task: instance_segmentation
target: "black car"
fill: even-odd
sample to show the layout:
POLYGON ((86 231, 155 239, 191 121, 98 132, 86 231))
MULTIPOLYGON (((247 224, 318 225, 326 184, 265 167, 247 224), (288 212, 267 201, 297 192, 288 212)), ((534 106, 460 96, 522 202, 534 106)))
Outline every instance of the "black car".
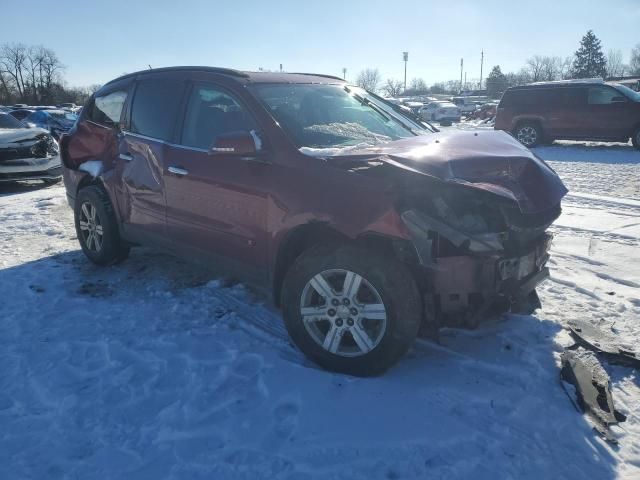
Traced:
POLYGON ((38 128, 30 128, 9 114, 0 113, 0 182, 10 182, 24 180, 41 180, 47 183, 55 183, 61 180, 62 168, 59 153, 58 144, 48 131, 38 128))

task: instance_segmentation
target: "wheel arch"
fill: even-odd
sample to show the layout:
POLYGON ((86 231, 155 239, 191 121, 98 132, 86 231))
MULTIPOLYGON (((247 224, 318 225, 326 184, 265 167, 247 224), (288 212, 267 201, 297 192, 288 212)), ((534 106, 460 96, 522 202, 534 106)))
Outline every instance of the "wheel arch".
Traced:
POLYGON ((316 246, 331 244, 339 245, 350 244, 392 256, 405 263, 418 265, 417 257, 410 241, 405 239, 393 237, 375 232, 365 232, 354 238, 347 235, 328 223, 320 222, 312 222, 299 225, 290 230, 279 244, 272 272, 272 279, 273 299, 276 306, 280 306, 281 291, 286 273, 295 260, 306 251, 316 246))
POLYGON ((107 191, 100 177, 94 177, 89 174, 85 174, 80 180, 77 185, 75 194, 77 198, 77 196, 82 189, 92 185, 95 185, 100 187, 107 191))
POLYGON ((513 135, 519 127, 524 124, 533 124, 537 125, 540 129, 542 134, 545 135, 545 130, 543 126, 543 119, 539 117, 520 117, 515 119, 512 130, 513 135))

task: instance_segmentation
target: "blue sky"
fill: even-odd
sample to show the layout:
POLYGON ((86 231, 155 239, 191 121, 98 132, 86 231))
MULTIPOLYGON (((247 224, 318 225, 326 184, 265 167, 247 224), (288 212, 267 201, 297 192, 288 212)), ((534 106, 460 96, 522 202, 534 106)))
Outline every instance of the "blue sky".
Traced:
POLYGON ((627 62, 632 45, 640 43, 640 0, 538 0, 527 2, 500 0, 461 0, 432 2, 427 0, 383 1, 324 0, 311 2, 290 1, 142 0, 81 1, 71 0, 32 0, 26 1, 0 0, 0 43, 15 42, 42 44, 55 50, 67 68, 64 76, 71 85, 84 85, 105 82, 125 72, 168 65, 211 65, 253 70, 260 68, 277 70, 281 62, 287 71, 306 71, 342 75, 342 68, 347 67, 347 78, 353 80, 362 68, 378 68, 384 78, 403 78, 402 51, 409 50, 408 79, 422 76, 428 83, 459 78, 460 58, 464 58, 468 79, 479 77, 480 49, 485 50, 485 76, 493 65, 499 64, 504 71, 518 70, 533 54, 568 56, 574 52, 587 29, 593 29, 602 41, 605 52, 610 48, 621 49, 627 62))

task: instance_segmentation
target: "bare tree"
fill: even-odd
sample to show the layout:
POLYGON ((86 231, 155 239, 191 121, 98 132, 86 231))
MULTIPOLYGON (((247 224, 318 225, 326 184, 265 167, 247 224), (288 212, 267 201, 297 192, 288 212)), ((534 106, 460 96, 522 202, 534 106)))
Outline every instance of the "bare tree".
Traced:
POLYGON ((629 73, 632 75, 640 75, 640 42, 632 49, 630 61, 629 66, 629 73))
POLYGON ((5 44, 0 47, 0 85, 5 96, 9 96, 11 92, 15 91, 17 97, 21 102, 39 103, 52 100, 52 84, 60 80, 59 75, 64 68, 54 51, 41 46, 28 47, 22 44, 5 44))
POLYGON ((386 83, 382 87, 383 92, 389 97, 396 97, 402 94, 403 88, 403 82, 399 80, 387 79, 386 83))
POLYGON ((513 73, 508 73, 505 75, 507 80, 507 84, 510 88, 512 86, 516 86, 525 85, 531 83, 531 78, 528 69, 522 68, 519 72, 513 73))
POLYGON ((25 95, 25 72, 27 60, 27 47, 23 44, 4 44, 0 49, 0 72, 10 79, 16 89, 20 99, 24 101, 25 95))
POLYGON ((415 78, 411 80, 410 85, 410 90, 411 90, 413 94, 419 94, 424 93, 428 91, 428 88, 426 83, 423 79, 419 78, 415 78))
POLYGON ((542 81, 552 81, 557 80, 561 78, 561 73, 562 59, 556 56, 550 57, 546 56, 542 58, 542 81))
POLYGON ((381 82, 381 77, 380 73, 378 69, 371 69, 367 68, 369 69, 362 70, 357 77, 356 84, 361 87, 367 90, 375 93, 378 89, 379 85, 381 82))
POLYGON ((565 80, 570 78, 571 76, 571 71, 573 60, 571 56, 566 56, 565 59, 561 61, 560 68, 560 79, 565 80))
POLYGON ((544 69, 544 57, 537 55, 528 59, 527 59, 525 68, 527 71, 531 82, 537 82, 542 80, 543 73, 544 69))
POLYGON ((624 76, 626 67, 623 63, 622 52, 619 50, 610 49, 607 54, 607 77, 613 77, 624 76))
POLYGON ((12 99, 15 98, 15 91, 12 84, 11 85, 11 80, 7 74, 1 71, 0 72, 0 104, 6 104, 11 103, 12 99))

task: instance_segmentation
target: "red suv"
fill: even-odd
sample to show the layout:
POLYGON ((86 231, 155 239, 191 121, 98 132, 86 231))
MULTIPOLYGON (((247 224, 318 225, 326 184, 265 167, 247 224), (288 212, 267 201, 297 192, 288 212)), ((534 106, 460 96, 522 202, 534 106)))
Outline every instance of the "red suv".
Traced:
POLYGON ((272 291, 293 341, 309 357, 327 369, 361 375, 381 373, 405 353, 421 328, 433 332, 443 325, 473 325, 495 307, 522 311, 536 305, 535 286, 546 277, 550 236, 544 231, 560 215, 560 202, 567 190, 552 169, 504 132, 434 132, 410 113, 338 78, 311 74, 251 73, 204 67, 173 67, 125 75, 105 85, 88 101, 76 126, 60 140, 65 182, 81 248, 90 260, 103 266, 125 260, 132 245, 157 245, 272 291))
POLYGON ((528 147, 533 147, 541 143, 550 143, 557 139, 610 141, 627 143, 630 137, 634 146, 640 150, 640 94, 623 85, 605 83, 600 80, 575 80, 571 81, 544 82, 510 88, 504 93, 497 110, 495 129, 511 132, 521 143, 528 147))

